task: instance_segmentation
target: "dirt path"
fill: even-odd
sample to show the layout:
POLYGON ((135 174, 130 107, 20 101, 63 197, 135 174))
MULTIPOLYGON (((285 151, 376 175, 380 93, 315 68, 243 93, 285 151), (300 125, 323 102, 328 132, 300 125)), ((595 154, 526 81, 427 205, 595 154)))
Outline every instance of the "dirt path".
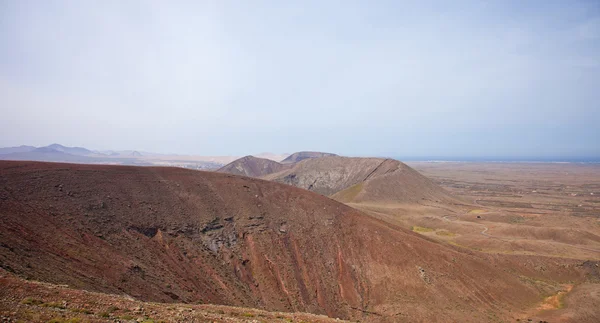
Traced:
MULTIPOLYGON (((505 240, 503 239, 498 237, 492 236, 486 233, 487 232, 489 228, 486 226, 482 224, 472 222, 468 222, 470 223, 484 227, 483 228, 483 230, 479 233, 489 238, 493 238, 501 240, 505 240)), ((457 221, 457 220, 451 220, 447 218, 451 215, 446 215, 442 217, 444 220, 450 222, 457 221)), ((464 222, 466 221, 462 221, 458 220, 458 221, 462 222, 464 222)))
MULTIPOLYGON (((507 242, 514 241, 525 240, 527 239, 511 238, 494 236, 490 234, 487 233, 489 229, 486 225, 478 223, 467 221, 467 222, 475 224, 480 226, 484 229, 480 232, 480 234, 489 238, 497 239, 498 240, 507 242)), ((600 253, 600 250, 592 248, 585 247, 568 244, 557 242, 556 241, 553 243, 566 245, 572 248, 589 251, 593 252, 600 253)), ((459 221, 460 222, 466 222, 464 221, 456 220, 451 220, 447 218, 451 215, 446 215, 442 217, 443 219, 449 222, 459 221)), ((478 200, 475 200, 476 205, 478 200)))

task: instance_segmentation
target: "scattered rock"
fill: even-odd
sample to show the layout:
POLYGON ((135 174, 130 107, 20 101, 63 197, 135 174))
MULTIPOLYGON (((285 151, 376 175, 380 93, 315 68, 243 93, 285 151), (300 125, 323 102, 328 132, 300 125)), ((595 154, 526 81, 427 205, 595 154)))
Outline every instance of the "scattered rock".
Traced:
POLYGON ((287 226, 287 224, 282 224, 279 229, 280 232, 282 233, 286 233, 288 229, 287 226))
POLYGON ((426 273, 425 269, 419 266, 417 266, 418 271, 421 278, 426 284, 430 284, 431 282, 431 280, 426 273))

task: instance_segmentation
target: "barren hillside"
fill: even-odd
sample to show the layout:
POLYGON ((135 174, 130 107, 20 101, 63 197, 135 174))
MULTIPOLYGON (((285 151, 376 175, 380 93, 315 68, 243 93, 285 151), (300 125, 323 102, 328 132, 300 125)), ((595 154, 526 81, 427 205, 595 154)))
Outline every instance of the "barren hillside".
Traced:
POLYGON ((270 312, 251 308, 247 308, 205 304, 159 303, 144 302, 125 295, 106 294, 74 289, 65 286, 21 279, 0 268, 0 322, 7 322, 65 323, 88 322, 205 322, 209 323, 222 322, 232 323, 261 321, 287 323, 294 322, 300 323, 305 322, 321 323, 342 321, 325 316, 303 313, 270 312))
POLYGON ((443 189, 424 176, 403 163, 393 159, 371 158, 352 158, 335 156, 304 160, 296 164, 292 168, 268 175, 262 178, 295 186, 329 196, 341 202, 395 202, 404 203, 409 202, 416 203, 424 200, 431 201, 453 201, 452 197, 443 189))
POLYGON ((263 158, 259 158, 251 156, 246 156, 236 160, 224 166, 216 171, 219 172, 252 177, 260 177, 269 174, 281 171, 289 167, 272 160, 263 158))
POLYGON ((581 281, 585 275, 578 267, 534 257, 520 259, 475 253, 441 245, 402 228, 375 219, 327 197, 279 183, 225 174, 172 168, 61 164, 28 162, 0 162, 0 266, 6 270, 23 277, 99 292, 126 294, 140 300, 163 302, 208 303, 261 308, 276 311, 307 312, 363 321, 485 321, 492 315, 497 318, 513 319, 540 303, 542 296, 558 292, 555 285, 535 281, 581 281))

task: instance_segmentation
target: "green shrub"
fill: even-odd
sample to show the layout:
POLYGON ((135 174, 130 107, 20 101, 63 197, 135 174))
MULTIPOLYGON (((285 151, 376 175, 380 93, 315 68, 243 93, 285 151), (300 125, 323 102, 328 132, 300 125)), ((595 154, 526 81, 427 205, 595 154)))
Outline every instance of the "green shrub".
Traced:
POLYGON ((43 307, 48 307, 62 309, 66 309, 66 305, 65 307, 62 303, 54 302, 50 302, 48 303, 44 303, 40 305, 43 307))
POLYGON ((27 297, 21 301, 21 304, 30 305, 39 305, 43 304, 43 301, 31 298, 32 297, 27 297))
POLYGON ((90 310, 83 308, 81 309, 77 308, 73 308, 69 310, 72 312, 77 313, 89 314, 93 314, 94 313, 90 310))
POLYGON ((55 318, 48 321, 46 322, 49 323, 80 323, 82 319, 78 318, 71 318, 67 319, 63 318, 55 318))

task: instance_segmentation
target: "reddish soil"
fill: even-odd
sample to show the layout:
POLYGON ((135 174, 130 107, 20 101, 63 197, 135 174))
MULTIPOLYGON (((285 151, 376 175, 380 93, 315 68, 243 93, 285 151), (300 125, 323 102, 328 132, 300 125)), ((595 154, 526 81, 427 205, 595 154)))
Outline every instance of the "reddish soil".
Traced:
POLYGON ((99 292, 128 295, 142 301, 204 303, 260 308, 273 311, 306 312, 362 321, 481 321, 514 319, 525 315, 556 290, 555 283, 582 282, 588 278, 578 261, 557 262, 543 257, 489 255, 442 244, 393 224, 380 220, 321 195, 278 183, 231 175, 172 168, 58 164, 30 162, 0 162, 0 267, 21 277, 99 292))
POLYGON ((16 277, 0 269, 0 322, 40 322, 67 323, 100 322, 144 322, 148 323, 169 322, 257 322, 261 321, 276 322, 313 322, 317 323, 340 322, 340 320, 306 313, 267 312, 255 309, 214 305, 197 305, 177 303, 170 304, 141 302, 126 296, 91 292, 82 290, 76 290, 63 286, 24 280, 16 277))

